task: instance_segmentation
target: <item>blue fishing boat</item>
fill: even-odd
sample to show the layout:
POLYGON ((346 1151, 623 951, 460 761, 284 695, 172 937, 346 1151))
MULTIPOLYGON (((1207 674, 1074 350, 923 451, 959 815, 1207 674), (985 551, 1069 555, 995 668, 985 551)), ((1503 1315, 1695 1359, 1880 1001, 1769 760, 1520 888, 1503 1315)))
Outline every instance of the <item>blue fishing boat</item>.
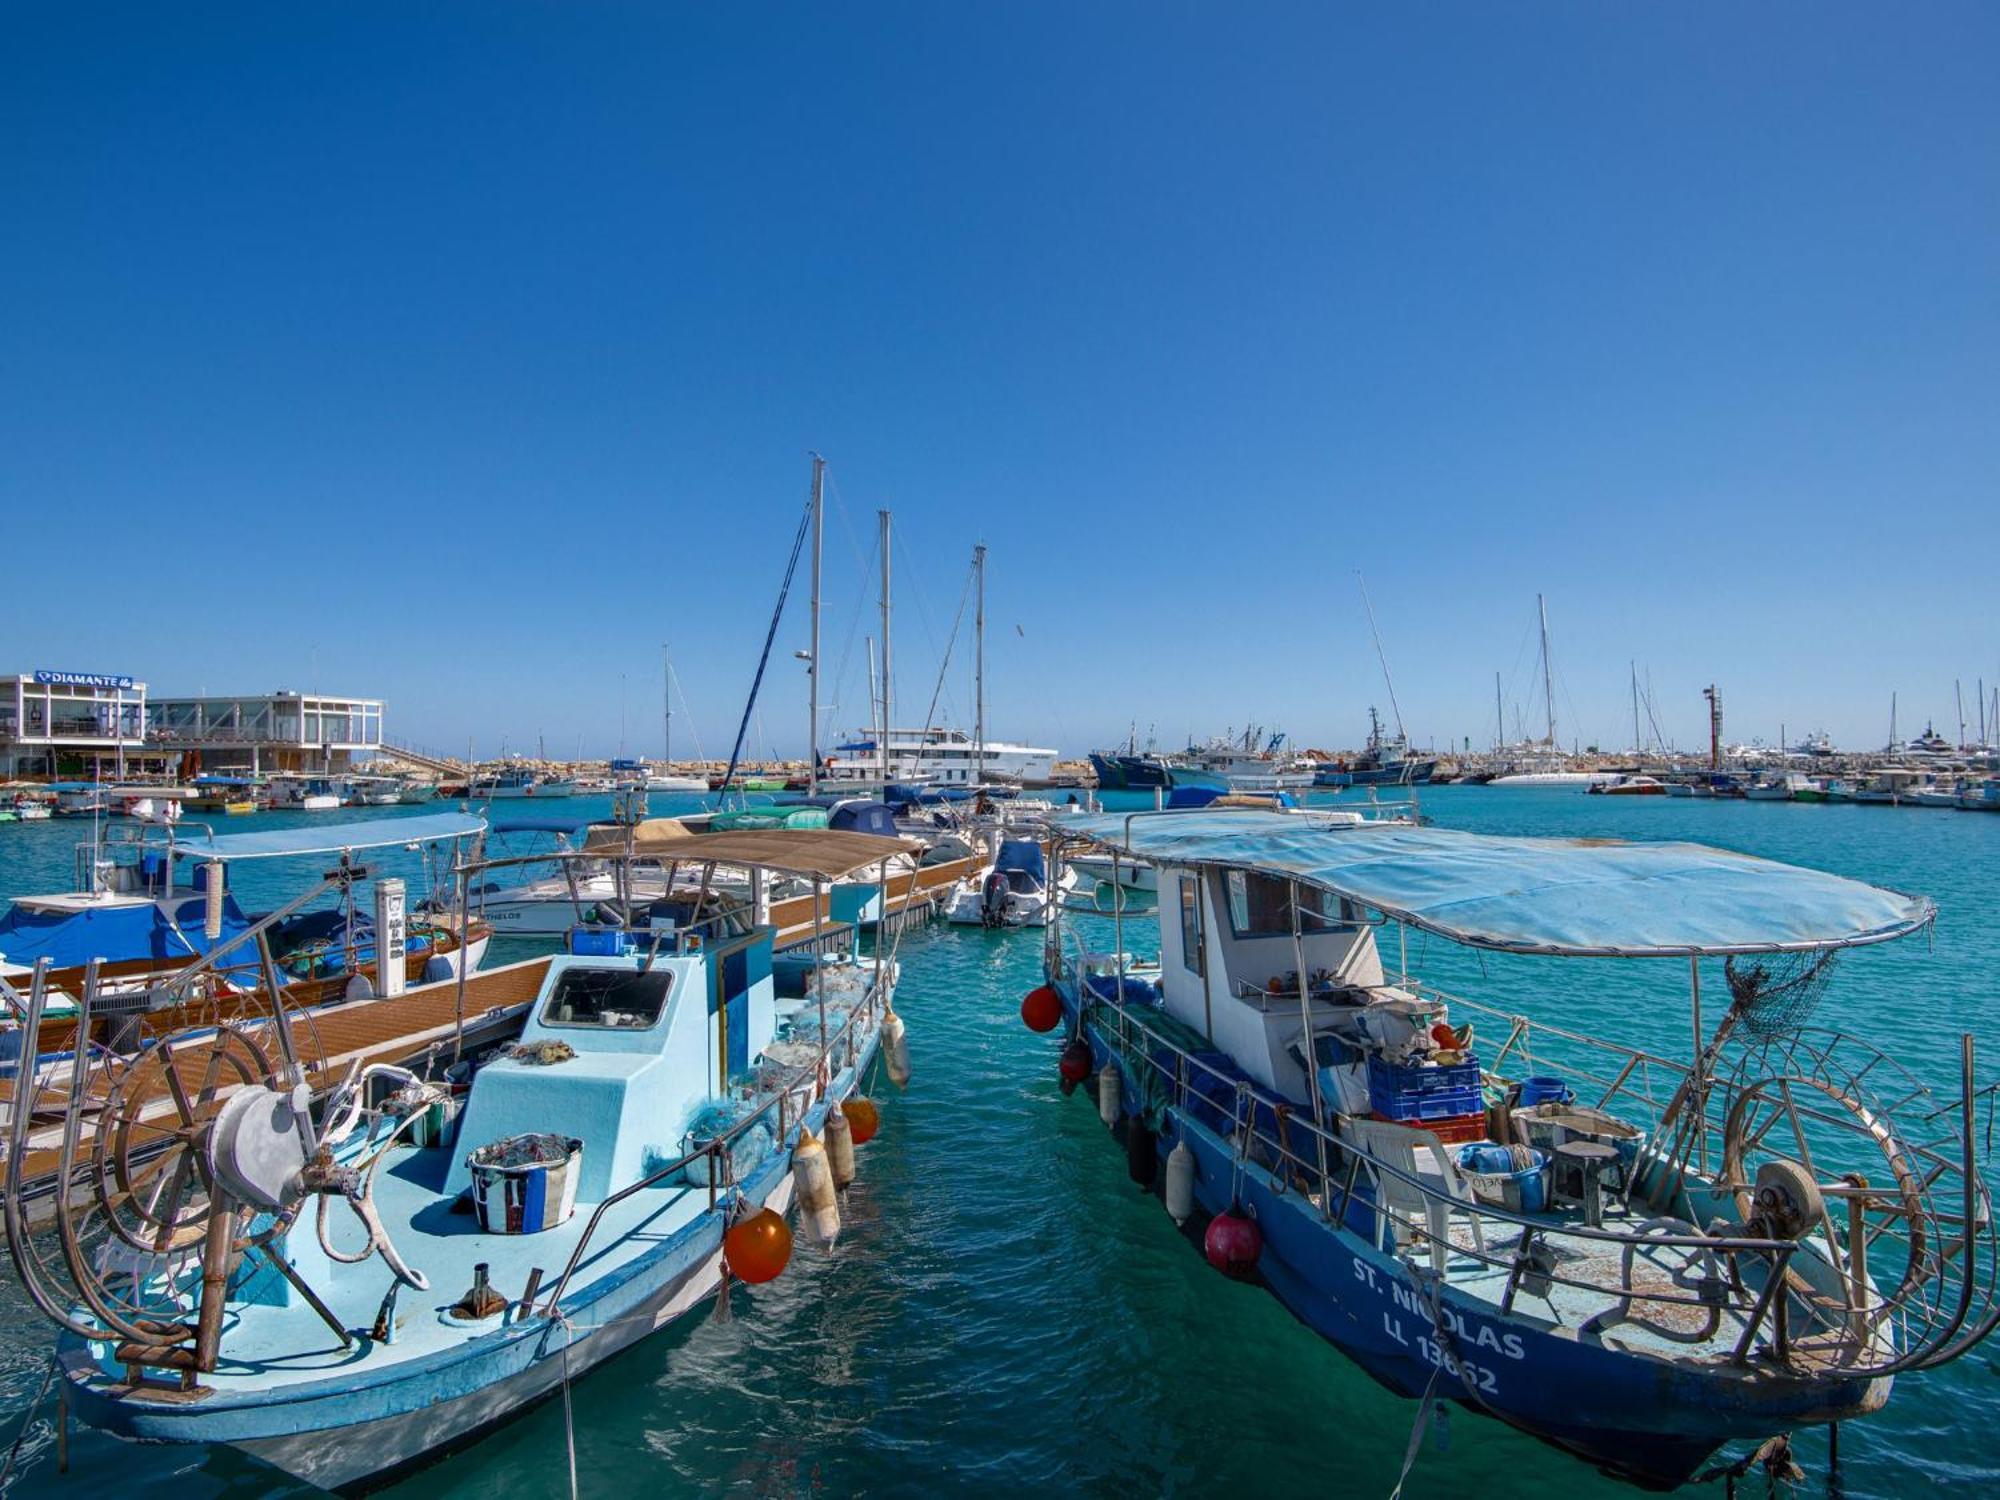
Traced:
MULTIPOLYGON (((84 1182, 89 1211, 58 1214, 59 1259, 22 1234, 18 1165, 29 1112, 17 1116, 5 1198, 15 1264, 34 1303, 59 1326, 57 1356, 71 1411, 110 1432, 135 1439, 236 1446, 324 1489, 364 1489, 480 1435, 730 1284, 778 1274, 792 1241, 782 1217, 796 1190, 805 1232, 829 1246, 839 1229, 837 1190, 873 1106, 846 1108, 879 1053, 891 1078, 907 1076, 907 1044, 892 1005, 893 963, 848 952, 774 956, 773 933, 739 902, 637 932, 579 932, 579 951, 548 961, 517 1043, 460 1082, 380 1064, 357 1068, 318 1101, 304 1083, 282 994, 263 1027, 163 1039, 150 1062, 181 1107, 144 1163, 129 1161, 122 1130, 129 1077, 93 1127, 115 1137, 98 1148, 80 1121, 93 1078, 80 1067, 69 1090, 62 1176, 84 1182)), ((694 863, 711 873, 718 862, 825 882, 908 856, 903 841, 824 830, 710 834, 694 863)), ((42 1020, 40 986, 22 999, 31 1036, 42 1020)))
POLYGON ((1089 758, 1099 790, 1148 790, 1167 787, 1173 783, 1170 770, 1164 757, 1150 753, 1106 751, 1092 751, 1089 758))
MULTIPOLYGON (((1443 1400, 1490 1414, 1637 1483, 1668 1488, 1691 1478, 1720 1446, 1870 1414, 1890 1400, 1892 1380, 1964 1355, 2000 1322, 1995 1222, 1978 1158, 1972 1044, 1940 1095, 1867 1040, 1815 1024, 1814 1010, 1838 953, 1926 929, 1933 903, 1836 877, 1691 845, 1486 837, 1431 828, 1230 809, 1062 817, 1063 846, 1155 868, 1160 893, 1158 966, 1134 965, 1118 913, 1112 954, 1080 952, 1059 924, 1047 934, 1047 984, 1022 1002, 1030 1027, 1065 1032, 1064 1081, 1094 1081, 1101 1114, 1123 1138, 1134 1179, 1160 1192, 1175 1220, 1195 1222, 1211 1264, 1256 1281, 1390 1389, 1421 1400, 1420 1425, 1443 1400), (1411 974, 1401 934, 1412 928, 1477 950, 1677 963, 1690 976, 1691 1055, 1686 1061, 1433 988, 1411 974), (1718 967, 1728 1005, 1713 1004, 1718 967)), ((1585 975, 1566 965, 1548 976, 1550 1002, 1585 975)))
POLYGON ((1342 788, 1361 785, 1399 785, 1412 786, 1428 784, 1436 771, 1437 759, 1412 756, 1406 736, 1400 730, 1392 736, 1386 735, 1377 711, 1372 705, 1369 710, 1371 726, 1365 750, 1352 760, 1320 765, 1314 770, 1313 785, 1322 788, 1342 788))

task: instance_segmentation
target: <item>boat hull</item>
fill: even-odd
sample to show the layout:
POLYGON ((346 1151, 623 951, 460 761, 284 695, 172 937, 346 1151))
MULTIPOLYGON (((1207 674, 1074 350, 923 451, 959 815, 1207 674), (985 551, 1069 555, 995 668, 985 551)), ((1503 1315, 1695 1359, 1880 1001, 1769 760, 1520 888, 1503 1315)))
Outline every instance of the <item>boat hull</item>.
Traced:
MULTIPOLYGON (((1156 1155, 1163 1162, 1176 1142, 1185 1142, 1195 1158, 1194 1196, 1200 1213, 1217 1214, 1240 1203, 1263 1231, 1257 1274, 1287 1309, 1393 1392, 1418 1399, 1428 1392, 1493 1416, 1635 1484, 1662 1489, 1682 1485, 1720 1445, 1879 1410, 1889 1395, 1889 1378, 1779 1379, 1753 1366, 1740 1371, 1644 1358, 1577 1336, 1575 1329, 1499 1316, 1495 1307, 1446 1287, 1436 1295, 1397 1258, 1374 1248, 1371 1209, 1359 1201, 1338 1224, 1323 1219, 1313 1201, 1257 1164, 1238 1161, 1227 1141, 1176 1106, 1169 1107, 1156 1155)), ((1083 1027, 1097 1069, 1115 1057, 1093 1022, 1083 1027)), ((1140 1098, 1139 1081, 1120 1058, 1123 1098, 1140 1098)), ((1078 1017, 1073 987, 1057 985, 1072 1026, 1078 1017)))

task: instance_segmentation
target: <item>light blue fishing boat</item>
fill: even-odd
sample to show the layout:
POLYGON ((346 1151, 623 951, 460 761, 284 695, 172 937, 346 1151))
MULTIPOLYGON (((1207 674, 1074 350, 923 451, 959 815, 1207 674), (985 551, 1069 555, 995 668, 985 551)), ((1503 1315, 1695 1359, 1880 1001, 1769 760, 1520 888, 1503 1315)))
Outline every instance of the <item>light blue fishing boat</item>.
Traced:
POLYGON ((1064 847, 1154 869, 1160 896, 1158 969, 1132 963, 1122 914, 1111 954, 1081 952, 1063 927, 1048 934, 1047 985, 1022 1002, 1030 1026, 1067 1031, 1063 1079, 1094 1084, 1102 1115, 1124 1139, 1134 1180, 1160 1191, 1174 1219, 1194 1221, 1217 1268, 1254 1279, 1384 1384, 1404 1395, 1474 1407, 1649 1487, 1686 1482, 1720 1446, 1869 1414, 1888 1402, 1893 1379, 1964 1355, 2000 1322, 1995 1221, 1978 1157, 1971 1039, 1940 1098, 1869 1041, 1814 1024, 1813 1013, 1837 953, 1925 929, 1932 903, 1832 876, 1691 845, 1484 837, 1446 830, 1233 810, 1064 817, 1064 847), (1590 982, 1581 965, 1549 965, 1538 1014, 1445 994, 1408 974, 1408 929, 1500 953, 1664 961, 1684 966, 1691 982, 1688 1061, 1562 1026, 1564 992, 1590 982))
MULTIPOLYGON (((57 1221, 60 1256, 11 1231, 15 1264, 36 1304, 61 1327, 57 1350, 71 1411, 106 1430, 135 1439, 234 1445, 324 1489, 365 1489, 475 1437, 726 1287, 725 1231, 751 1224, 765 1252, 798 1182, 805 1224, 830 1245, 850 1099, 880 1052, 892 1078, 908 1069, 902 1023, 892 1010, 893 962, 826 950, 784 956, 745 903, 701 903, 699 920, 658 919, 644 932, 579 932, 580 952, 549 960, 518 1043, 462 1080, 379 1065, 353 1070, 329 1097, 310 1098, 281 996, 267 1032, 278 1055, 261 1060, 238 1031, 163 1043, 154 1058, 181 1110, 152 1155, 132 1158, 115 1108, 97 1150, 82 1119, 92 1079, 80 1071, 68 1095, 63 1172, 84 1185, 57 1221)), ((709 879, 718 864, 829 882, 912 855, 905 841, 825 830, 706 835, 688 861, 709 879)), ((6 1189, 10 1231, 21 1224, 17 1171, 6 1189)), ((43 1006, 38 986, 23 999, 31 1036, 43 1006)))

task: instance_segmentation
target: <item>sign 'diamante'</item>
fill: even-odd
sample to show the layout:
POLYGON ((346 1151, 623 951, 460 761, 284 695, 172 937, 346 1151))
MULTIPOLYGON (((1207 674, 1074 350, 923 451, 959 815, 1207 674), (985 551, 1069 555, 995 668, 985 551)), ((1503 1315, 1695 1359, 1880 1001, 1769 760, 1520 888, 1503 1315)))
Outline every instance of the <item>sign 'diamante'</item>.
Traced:
POLYGON ((35 682, 41 685, 102 688, 122 690, 133 689, 136 680, 129 675, 84 673, 42 669, 37 669, 33 674, 35 682))

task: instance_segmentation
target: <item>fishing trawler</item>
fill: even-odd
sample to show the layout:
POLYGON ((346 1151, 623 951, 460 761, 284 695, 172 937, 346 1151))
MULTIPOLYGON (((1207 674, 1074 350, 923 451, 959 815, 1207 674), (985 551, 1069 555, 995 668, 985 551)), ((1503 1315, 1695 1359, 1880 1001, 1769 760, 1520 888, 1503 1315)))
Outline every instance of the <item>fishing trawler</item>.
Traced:
POLYGON ((1334 823, 1308 815, 1205 810, 1059 818, 1063 845, 1156 868, 1161 894, 1157 967, 1131 963, 1121 914, 1113 913, 1115 954, 1080 952, 1059 920, 1046 936, 1046 984, 1022 1001, 1031 1028, 1064 1031, 1063 1079, 1096 1082, 1100 1114, 1123 1136, 1134 1179, 1161 1192, 1174 1219, 1204 1222, 1204 1252, 1218 1268, 1256 1280, 1393 1391, 1481 1410, 1648 1487, 1683 1483, 1722 1445, 1865 1415, 1886 1405, 1893 1381, 1965 1355, 2000 1323, 2000 1239, 1978 1158, 1972 1040, 1939 1096, 1866 1039, 1813 1024, 1813 1011, 1839 953, 1926 930, 1933 903, 1837 877, 1692 845, 1488 837, 1429 828, 1334 823), (1686 964, 1695 1048, 1685 1063, 1436 989, 1409 974, 1407 945, 1384 942, 1392 927, 1500 953, 1686 964), (1702 1015, 1718 966, 1730 1003, 1702 1015))
MULTIPOLYGON (((58 1328, 57 1359, 70 1411, 115 1434, 142 1440, 230 1445, 327 1490, 364 1489, 477 1437, 737 1280, 762 1281, 782 1271, 792 1240, 783 1216, 797 1184, 803 1229, 829 1246, 840 1227, 835 1185, 876 1118, 872 1103, 855 1098, 879 1049, 891 1077, 907 1077, 907 1044, 892 1002, 893 965, 846 951, 780 958, 746 906, 724 903, 634 932, 586 934, 581 951, 542 961, 517 1045, 479 1065, 465 1084, 356 1055, 345 1071, 305 1066, 308 1037, 277 991, 261 1024, 172 1035, 108 1082, 86 1061, 47 1104, 64 1119, 59 1177, 82 1183, 89 1212, 58 1211, 54 1246, 25 1233, 21 1166, 32 1110, 15 1110, 5 1195, 13 1262, 32 1301, 58 1328), (150 1118, 151 1155, 133 1158, 129 1121, 150 1118)), ((715 859, 822 883, 907 856, 903 842, 866 835, 798 831, 713 835, 715 859)), ((31 1045, 45 1008, 39 982, 19 1002, 31 1045)))

